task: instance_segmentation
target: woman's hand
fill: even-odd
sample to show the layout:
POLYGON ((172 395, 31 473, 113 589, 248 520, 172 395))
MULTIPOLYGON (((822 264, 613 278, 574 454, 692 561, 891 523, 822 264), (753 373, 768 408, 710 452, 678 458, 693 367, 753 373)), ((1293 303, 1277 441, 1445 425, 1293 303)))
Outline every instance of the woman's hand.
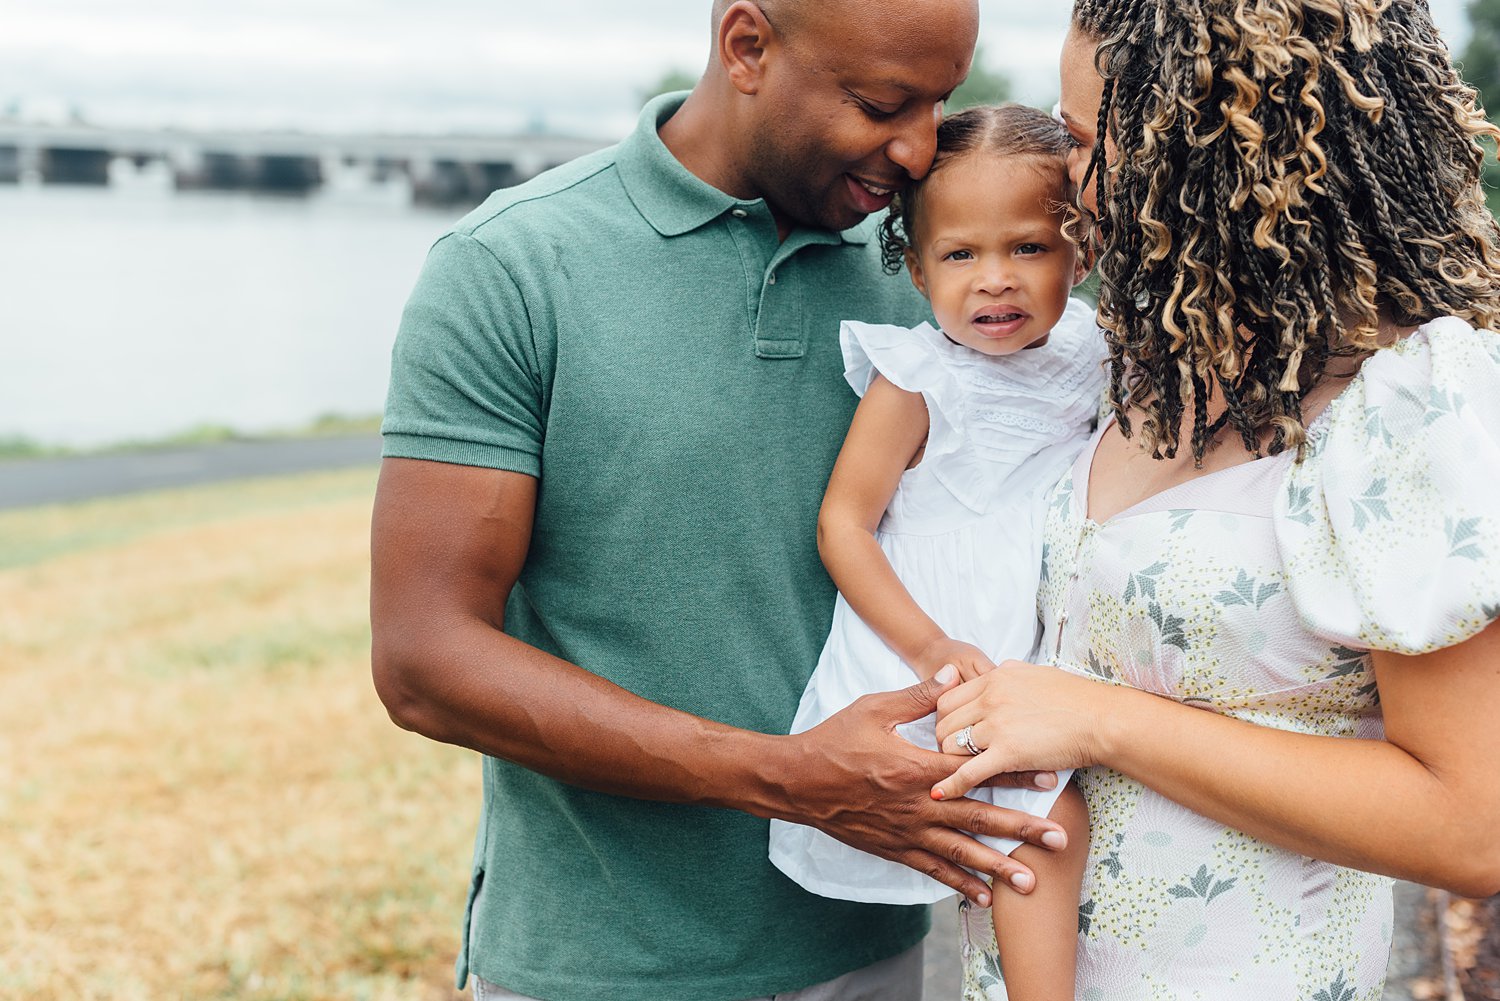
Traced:
POLYGON ((942 751, 952 754, 965 753, 955 738, 958 732, 971 725, 973 742, 984 750, 932 789, 933 798, 947 800, 961 796, 994 775, 1009 772, 1060 769, 1098 764, 1102 720, 1107 718, 1104 704, 1124 691, 1054 669, 1008 659, 995 669, 942 694, 938 704, 937 735, 942 751))
POLYGON ((920 678, 925 681, 935 676, 943 666, 952 665, 958 670, 959 678, 966 683, 994 670, 996 666, 984 652, 972 644, 957 641, 944 635, 930 642, 910 661, 910 665, 920 678))

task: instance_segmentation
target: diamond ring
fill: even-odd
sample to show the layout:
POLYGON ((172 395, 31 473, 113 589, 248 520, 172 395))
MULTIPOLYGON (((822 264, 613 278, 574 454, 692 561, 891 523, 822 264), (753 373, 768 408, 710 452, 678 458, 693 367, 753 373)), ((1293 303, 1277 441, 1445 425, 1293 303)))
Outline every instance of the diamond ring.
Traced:
POLYGON ((976 745, 973 739, 973 725, 965 726, 957 735, 955 739, 959 746, 965 750, 972 756, 976 756, 980 754, 982 749, 976 745))

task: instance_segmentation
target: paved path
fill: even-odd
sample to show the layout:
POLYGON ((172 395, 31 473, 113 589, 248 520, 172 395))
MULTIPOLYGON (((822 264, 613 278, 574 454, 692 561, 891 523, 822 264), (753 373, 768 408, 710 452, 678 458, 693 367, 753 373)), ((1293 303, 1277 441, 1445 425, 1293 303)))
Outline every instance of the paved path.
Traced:
POLYGON ((325 470, 379 462, 380 440, 377 434, 219 443, 74 457, 0 461, 0 509, 70 502, 143 491, 253 477, 325 470))

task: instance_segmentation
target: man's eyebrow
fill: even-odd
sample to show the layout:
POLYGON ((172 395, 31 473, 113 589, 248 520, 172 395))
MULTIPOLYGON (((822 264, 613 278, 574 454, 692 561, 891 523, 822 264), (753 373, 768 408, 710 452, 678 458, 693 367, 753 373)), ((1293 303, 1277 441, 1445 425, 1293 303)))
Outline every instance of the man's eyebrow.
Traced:
POLYGON ((917 93, 919 88, 909 82, 890 78, 871 81, 866 85, 871 88, 887 88, 899 90, 908 95, 917 93))

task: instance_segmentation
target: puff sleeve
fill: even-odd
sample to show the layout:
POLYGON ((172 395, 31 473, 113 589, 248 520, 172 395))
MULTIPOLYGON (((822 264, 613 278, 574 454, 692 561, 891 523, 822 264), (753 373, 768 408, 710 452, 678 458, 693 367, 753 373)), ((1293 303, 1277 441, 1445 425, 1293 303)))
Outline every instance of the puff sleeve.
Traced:
POLYGON ((1451 317, 1429 322, 1400 343, 1371 357, 1351 384, 1313 426, 1308 455, 1291 469, 1274 505, 1273 526, 1286 568, 1289 594, 1304 625, 1315 633, 1357 648, 1417 655, 1462 642, 1500 616, 1500 336, 1451 317))

